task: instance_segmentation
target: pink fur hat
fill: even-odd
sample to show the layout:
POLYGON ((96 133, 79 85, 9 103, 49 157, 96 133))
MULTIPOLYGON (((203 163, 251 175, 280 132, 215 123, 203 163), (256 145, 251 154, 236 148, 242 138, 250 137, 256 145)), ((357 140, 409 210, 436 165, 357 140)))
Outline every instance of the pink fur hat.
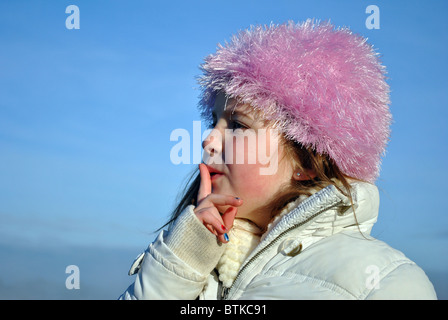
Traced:
POLYGON ((384 153, 390 132, 391 115, 389 109, 389 87, 385 80, 385 69, 381 64, 376 53, 363 37, 354 34, 347 28, 335 28, 329 23, 316 23, 312 19, 300 24, 291 22, 282 25, 254 26, 235 35, 228 44, 218 46, 216 53, 207 57, 201 67, 203 75, 198 79, 202 89, 199 107, 203 118, 211 124, 212 118, 211 111, 218 93, 223 92, 229 97, 238 98, 242 103, 246 103, 261 111, 266 119, 274 121, 276 126, 288 139, 292 139, 307 147, 311 146, 319 153, 328 155, 345 175, 370 182, 374 182, 378 176, 381 159, 384 153))

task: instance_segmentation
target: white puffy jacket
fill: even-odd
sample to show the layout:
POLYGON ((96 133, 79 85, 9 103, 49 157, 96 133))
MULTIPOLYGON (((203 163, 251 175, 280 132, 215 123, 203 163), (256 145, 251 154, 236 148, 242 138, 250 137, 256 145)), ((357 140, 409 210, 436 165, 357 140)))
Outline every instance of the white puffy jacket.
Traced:
POLYGON ((303 200, 289 204, 277 220, 272 223, 255 248, 245 259, 233 284, 228 288, 224 287, 218 277, 215 269, 227 245, 218 243, 215 236, 202 225, 193 213, 194 206, 189 206, 179 217, 174 225, 168 232, 162 231, 154 242, 134 262, 129 274, 137 274, 134 283, 121 295, 120 299, 311 299, 437 299, 433 286, 421 268, 398 251, 384 243, 369 236, 372 227, 377 220, 379 197, 377 187, 371 184, 358 182, 351 184, 355 215, 348 199, 332 185, 303 200))

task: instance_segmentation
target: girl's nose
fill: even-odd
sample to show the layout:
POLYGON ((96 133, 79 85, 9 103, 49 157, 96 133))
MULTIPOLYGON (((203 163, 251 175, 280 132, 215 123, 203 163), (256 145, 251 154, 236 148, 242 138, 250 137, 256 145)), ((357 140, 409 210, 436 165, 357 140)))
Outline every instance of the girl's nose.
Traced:
POLYGON ((216 154, 220 154, 222 151, 222 136, 219 130, 215 129, 214 128, 202 143, 202 146, 204 150, 208 155, 210 157, 216 156, 216 154))

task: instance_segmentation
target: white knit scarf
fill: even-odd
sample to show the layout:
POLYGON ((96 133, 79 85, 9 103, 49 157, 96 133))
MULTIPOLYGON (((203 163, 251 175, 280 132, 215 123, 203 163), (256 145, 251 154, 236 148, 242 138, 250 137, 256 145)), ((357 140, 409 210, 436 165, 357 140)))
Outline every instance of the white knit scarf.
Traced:
POLYGON ((267 227, 266 232, 262 233, 258 227, 250 221, 243 219, 235 219, 233 228, 229 232, 229 237, 230 241, 227 243, 226 248, 216 267, 219 274, 219 279, 223 284, 224 287, 230 287, 234 281, 239 271, 241 266, 245 260, 260 242, 261 238, 268 234, 271 229, 278 223, 283 216, 289 212, 308 196, 301 196, 297 199, 289 203, 273 220, 267 227))
POLYGON ((258 244, 260 240, 261 233, 259 228, 249 221, 244 219, 236 219, 235 218, 233 228, 228 232, 230 241, 227 243, 226 248, 217 265, 217 269, 219 274, 219 279, 223 284, 224 287, 230 287, 235 279, 242 264, 247 257, 258 244))

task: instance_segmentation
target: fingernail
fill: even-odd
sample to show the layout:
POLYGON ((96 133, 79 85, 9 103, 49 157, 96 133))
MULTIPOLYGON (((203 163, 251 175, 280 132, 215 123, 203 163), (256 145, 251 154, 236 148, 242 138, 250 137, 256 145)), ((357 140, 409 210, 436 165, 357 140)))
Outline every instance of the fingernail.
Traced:
POLYGON ((225 231, 226 231, 226 227, 223 225, 221 225, 222 230, 225 231))
POLYGON ((227 233, 224 234, 224 239, 228 242, 229 241, 229 237, 227 233))

